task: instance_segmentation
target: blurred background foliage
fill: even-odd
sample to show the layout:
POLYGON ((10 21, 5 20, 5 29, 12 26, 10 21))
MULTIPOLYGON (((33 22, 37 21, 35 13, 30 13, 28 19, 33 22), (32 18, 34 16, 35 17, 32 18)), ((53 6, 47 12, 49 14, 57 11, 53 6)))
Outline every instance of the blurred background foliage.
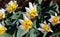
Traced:
MULTIPOLYGON (((35 3, 33 2, 38 3, 38 0, 16 0, 19 6, 18 10, 24 10, 24 7, 28 6, 28 2, 30 2, 35 3)), ((59 7, 60 5, 59 6, 60 0, 46 0, 42 0, 42 7, 45 7, 49 5, 51 1, 53 1, 53 3, 58 3, 59 7)), ((12 0, 0 0, 0 8, 5 8, 5 4, 6 4, 10 1, 12 0)))

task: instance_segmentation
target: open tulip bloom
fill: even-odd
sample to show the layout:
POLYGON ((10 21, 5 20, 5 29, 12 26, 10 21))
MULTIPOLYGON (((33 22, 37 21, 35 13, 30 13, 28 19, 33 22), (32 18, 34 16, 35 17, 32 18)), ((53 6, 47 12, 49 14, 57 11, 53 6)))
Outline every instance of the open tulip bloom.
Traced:
POLYGON ((42 27, 37 29, 43 33, 46 32, 53 32, 51 29, 49 24, 47 24, 44 20, 44 23, 42 23, 41 22, 40 27, 42 27))
POLYGON ((23 18, 24 20, 19 19, 19 20, 21 24, 19 27, 21 27, 19 28, 27 31, 31 28, 32 28, 32 24, 33 24, 31 20, 28 19, 25 15, 26 14, 23 14, 23 18))
POLYGON ((0 19, 6 18, 5 17, 5 9, 1 8, 0 11, 0 19))
MULTIPOLYGON (((44 3, 44 1, 43 0, 31 0, 31 1, 29 0, 27 1, 27 0, 5 0, 5 1, 0 1, 0 4, 1 6, 0 6, 0 37, 39 37, 41 35, 41 37, 47 37, 47 36, 50 37, 51 36, 51 37, 55 37, 56 36, 56 37, 60 35, 60 32, 59 32, 60 29, 59 28, 60 28, 60 25, 59 24, 60 24, 60 13, 58 8, 60 7, 59 4, 56 3, 53 3, 53 1, 50 0, 48 0, 49 2, 47 2, 48 4, 44 3), (52 15, 52 14, 55 14, 55 15, 52 15), (50 18, 50 16, 52 17, 50 18), (39 28, 37 28, 38 26, 39 28), (2 8, 2 7, 4 7, 2 8), (57 14, 57 13, 59 13, 57 14), (41 33, 41 32, 43 32, 41 33), (49 33, 47 34, 47 33, 49 33), (29 1, 30 1, 30 2, 29 1), (51 1, 51 2, 50 2, 51 1), (45 4, 46 4, 46 5, 45 4), (5 6, 4 5, 5 5, 5 6), (25 11, 26 10, 26 11, 25 11), (55 34, 56 33, 56 34, 55 34), (43 35, 42 35, 43 34, 43 35)), ((46 0, 47 1, 47 0, 46 0)))
POLYGON ((2 20, 2 25, 0 22, 0 35, 3 35, 6 31, 8 29, 4 26, 4 22, 2 20))
POLYGON ((11 1, 7 4, 6 5, 6 10, 10 13, 14 12, 16 10, 18 6, 17 1, 11 1))
POLYGON ((53 25, 54 26, 58 24, 59 22, 60 24, 60 19, 59 21, 60 17, 56 15, 58 14, 56 12, 54 17, 52 14, 51 17, 48 21, 52 23, 53 25))
POLYGON ((26 15, 27 15, 29 19, 32 19, 36 17, 37 16, 38 16, 37 8, 35 7, 37 7, 33 2, 33 5, 30 1, 29 3, 29 8, 27 7, 25 7, 26 11, 26 15))

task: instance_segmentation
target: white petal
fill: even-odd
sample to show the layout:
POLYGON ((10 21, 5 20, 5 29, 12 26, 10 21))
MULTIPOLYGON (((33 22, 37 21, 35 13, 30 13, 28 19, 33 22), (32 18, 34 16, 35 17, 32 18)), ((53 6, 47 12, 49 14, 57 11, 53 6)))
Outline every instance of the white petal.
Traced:
POLYGON ((7 30, 7 28, 4 29, 7 30))
POLYGON ((45 32, 45 30, 41 28, 38 28, 39 31, 44 32, 45 32))
POLYGON ((18 7, 17 1, 14 1, 15 5, 16 3, 18 7))
POLYGON ((2 20, 2 25, 5 26, 4 20, 3 22, 2 20))
POLYGON ((27 16, 24 14, 23 15, 24 20, 28 20, 27 16))
POLYGON ((51 29, 50 32, 53 32, 51 29))
POLYGON ((26 11, 26 12, 30 12, 31 10, 29 8, 25 7, 26 11))
POLYGON ((51 18, 54 18, 56 16, 51 15, 51 18))
POLYGON ((19 19, 19 22, 22 24, 24 24, 24 20, 19 19))
POLYGON ((34 9, 38 9, 36 7, 38 6, 34 3, 33 2, 34 9))
POLYGON ((4 13, 6 10, 2 8, 1 7, 0 12, 4 13))
POLYGON ((18 1, 14 1, 15 5, 17 2, 18 1))
POLYGON ((26 12, 26 16, 30 19, 30 15, 26 12))
POLYGON ((6 4, 5 6, 7 7, 10 6, 6 4))
POLYGON ((1 10, 3 11, 7 11, 6 10, 2 8, 1 10))
POLYGON ((52 22, 52 19, 47 20, 50 22, 52 22))
POLYGON ((8 5, 6 5, 6 10, 5 8, 6 12, 8 9, 8 5))
POLYGON ((46 24, 46 21, 44 21, 44 24, 46 24))
POLYGON ((0 22, 0 27, 2 27, 1 23, 0 22))
POLYGON ((20 25, 19 27, 20 29, 24 30, 24 29, 23 25, 20 25))
POLYGON ((33 6, 31 2, 29 2, 29 7, 32 11, 33 7, 33 6))
POLYGON ((42 23, 39 25, 42 27, 45 25, 42 23))
POLYGON ((57 13, 55 13, 55 16, 57 16, 57 13))
POLYGON ((38 13, 35 15, 38 16, 38 13))
POLYGON ((10 5, 14 2, 12 1, 11 1, 7 4, 10 5))
POLYGON ((50 26, 50 23, 47 24, 50 26))

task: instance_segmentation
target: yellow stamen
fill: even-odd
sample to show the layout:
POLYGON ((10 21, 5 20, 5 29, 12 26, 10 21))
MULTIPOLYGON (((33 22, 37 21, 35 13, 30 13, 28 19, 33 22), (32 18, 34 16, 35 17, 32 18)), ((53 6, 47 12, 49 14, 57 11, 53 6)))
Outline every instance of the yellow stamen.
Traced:
POLYGON ((37 14, 37 10, 35 9, 33 9, 29 14, 31 18, 35 18, 37 14))
POLYGON ((14 2, 9 6, 7 7, 7 11, 10 12, 14 12, 16 9, 17 8, 17 4, 14 3, 14 2))
POLYGON ((48 32, 50 32, 51 28, 47 25, 49 24, 45 24, 43 27, 44 30, 48 32))
POLYGON ((0 13, 0 19, 3 19, 5 15, 4 13, 0 13))
POLYGON ((11 6, 8 6, 7 12, 8 11, 9 12, 13 12, 14 11, 11 6))
POLYGON ((0 35, 3 35, 6 31, 6 27, 0 27, 0 35))
POLYGON ((55 25, 58 23, 59 19, 58 15, 57 17, 56 15, 53 19, 52 23, 55 25))
POLYGON ((28 29, 32 28, 32 22, 29 20, 25 20, 24 26, 23 24, 25 30, 30 30, 28 29))

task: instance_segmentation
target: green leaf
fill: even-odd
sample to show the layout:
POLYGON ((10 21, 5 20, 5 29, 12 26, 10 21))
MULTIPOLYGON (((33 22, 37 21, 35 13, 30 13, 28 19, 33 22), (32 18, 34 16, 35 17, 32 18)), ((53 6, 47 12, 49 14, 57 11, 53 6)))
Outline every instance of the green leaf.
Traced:
POLYGON ((21 37, 27 33, 27 31, 19 29, 18 29, 17 33, 17 37, 21 37))
POLYGON ((56 13, 52 10, 49 10, 50 15, 51 14, 52 14, 56 13))
POLYGON ((16 14, 14 14, 14 16, 13 14, 11 18, 14 19, 16 19, 20 16, 16 14))
POLYGON ((37 28, 36 27, 36 19, 33 23, 33 27, 37 28))
POLYGON ((12 25, 12 23, 8 20, 5 21, 6 25, 12 25))
POLYGON ((51 1, 50 4, 51 7, 53 5, 53 1, 51 1))
POLYGON ((15 13, 10 17, 13 19, 18 19, 22 13, 23 12, 19 11, 15 13))
POLYGON ((56 4, 56 8, 57 6, 56 10, 59 14, 59 9, 58 11, 59 6, 56 4))
POLYGON ((44 32, 44 33, 43 37, 47 37, 46 36, 48 32, 44 32))
POLYGON ((12 36, 6 33, 2 35, 0 35, 0 37, 12 37, 12 36))
POLYGON ((35 29, 31 29, 29 37, 37 37, 39 33, 39 31, 38 33, 35 29))
POLYGON ((21 15, 23 13, 20 11, 18 11, 18 14, 21 15))

